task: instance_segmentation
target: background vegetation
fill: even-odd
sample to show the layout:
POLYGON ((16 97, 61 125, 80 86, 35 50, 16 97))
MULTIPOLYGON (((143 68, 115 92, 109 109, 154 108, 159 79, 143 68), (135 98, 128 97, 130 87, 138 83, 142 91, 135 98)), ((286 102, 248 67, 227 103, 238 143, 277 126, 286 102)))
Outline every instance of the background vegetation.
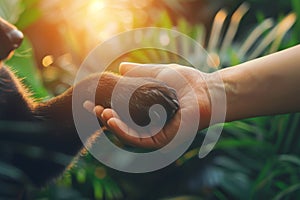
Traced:
MULTIPOLYGON (((15 24, 25 32, 26 40, 7 64, 16 70, 19 76, 25 78, 24 82, 33 92, 35 97, 42 100, 58 94, 71 85, 77 68, 91 49, 100 42, 119 32, 139 27, 155 26, 176 29, 192 37, 207 49, 218 68, 227 67, 298 44, 300 39, 300 2, 296 0, 279 1, 265 0, 217 0, 213 1, 203 0, 151 0, 143 1, 125 0, 121 1, 111 0, 94 0, 90 1, 68 0, 61 1, 25 0, 1 0, 0 5, 0 15, 15 24)), ((73 168, 65 173, 61 178, 41 191, 31 188, 30 199, 200 199, 298 199, 300 195, 300 113, 249 119, 226 123, 220 139, 213 152, 200 161, 197 156, 204 134, 201 131, 188 151, 172 165, 158 171, 145 174, 129 174, 116 171, 101 164, 88 154, 80 159, 73 168)), ((151 62, 164 63, 181 61, 154 51, 141 51, 126 55, 121 59, 138 62, 151 62)))

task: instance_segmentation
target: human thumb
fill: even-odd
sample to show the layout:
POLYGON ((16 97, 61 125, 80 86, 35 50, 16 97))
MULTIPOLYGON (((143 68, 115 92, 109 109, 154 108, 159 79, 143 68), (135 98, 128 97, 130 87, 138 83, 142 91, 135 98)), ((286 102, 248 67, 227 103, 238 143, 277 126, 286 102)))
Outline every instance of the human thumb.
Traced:
POLYGON ((120 65, 119 70, 120 74, 124 76, 139 77, 155 77, 159 71, 161 69, 155 64, 143 64, 127 62, 122 62, 120 65))

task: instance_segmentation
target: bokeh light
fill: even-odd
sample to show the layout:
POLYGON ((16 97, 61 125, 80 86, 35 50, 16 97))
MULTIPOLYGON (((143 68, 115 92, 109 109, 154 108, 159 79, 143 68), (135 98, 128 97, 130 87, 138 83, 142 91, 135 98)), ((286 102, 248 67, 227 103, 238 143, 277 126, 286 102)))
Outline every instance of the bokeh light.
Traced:
POLYGON ((53 56, 49 55, 45 56, 42 60, 42 64, 44 67, 48 67, 53 64, 54 60, 53 56))

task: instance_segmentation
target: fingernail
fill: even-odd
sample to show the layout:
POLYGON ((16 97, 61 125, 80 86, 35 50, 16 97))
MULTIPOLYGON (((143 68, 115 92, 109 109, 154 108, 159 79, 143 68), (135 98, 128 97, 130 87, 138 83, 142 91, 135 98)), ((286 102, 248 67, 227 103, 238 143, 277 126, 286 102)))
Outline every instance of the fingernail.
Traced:
POLYGON ((97 107, 94 107, 93 112, 97 117, 97 113, 98 115, 97 111, 98 110, 97 107))
POLYGON ((126 62, 121 62, 121 65, 134 65, 139 63, 129 62, 128 62, 124 61, 126 62))
POLYGON ((110 128, 115 129, 116 126, 124 132, 128 132, 128 127, 125 125, 119 120, 115 118, 112 118, 108 120, 107 123, 107 124, 110 128))
POLYGON ((121 61, 120 66, 127 66, 125 65, 134 66, 142 66, 143 64, 131 62, 122 62, 121 61))
POLYGON ((111 126, 113 122, 112 123, 113 119, 109 119, 107 122, 107 124, 110 128, 111 126))
POLYGON ((83 107, 90 112, 93 111, 94 106, 95 106, 92 102, 87 100, 87 102, 86 100, 83 104, 83 107))
POLYGON ((102 120, 103 119, 105 119, 104 114, 103 112, 101 115, 102 120))

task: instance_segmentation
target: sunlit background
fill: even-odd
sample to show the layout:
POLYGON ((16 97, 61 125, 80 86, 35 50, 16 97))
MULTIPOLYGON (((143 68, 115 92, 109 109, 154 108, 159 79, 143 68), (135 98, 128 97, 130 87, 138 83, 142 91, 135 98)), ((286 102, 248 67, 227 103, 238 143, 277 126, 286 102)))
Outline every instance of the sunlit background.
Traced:
MULTIPOLYGON (((72 84, 77 68, 87 55, 95 46, 119 33, 136 28, 152 26, 157 26, 169 28, 175 27, 177 19, 182 18, 180 11, 182 10, 180 3, 170 3, 170 1, 158 1, 148 0, 144 1, 128 0, 92 0, 88 1, 72 0, 59 1, 55 0, 53 1, 37 1, 33 8, 38 9, 39 18, 30 25, 24 29, 25 32, 30 39, 33 46, 36 61, 39 68, 41 68, 43 79, 47 87, 50 87, 52 92, 56 95, 72 84), (173 5, 179 10, 174 13, 170 12, 173 5)), ((202 2, 196 4, 202 5, 202 2)), ((142 62, 144 60, 136 60, 142 62)), ((109 48, 107 53, 109 54, 109 48)))
MULTIPOLYGON (((269 0, 116 0, 0 0, 0 15, 14 24, 24 32, 25 40, 12 59, 6 63, 14 69, 37 98, 41 100, 60 94, 72 84, 78 68, 86 56, 95 46, 119 33, 141 27, 161 27, 179 31, 192 38, 206 49, 212 59, 205 62, 215 70, 227 67, 299 44, 300 38, 300 0, 275 1, 269 0)), ((225 124, 224 132, 214 151, 201 161, 196 157, 204 135, 200 131, 192 147, 178 160, 170 166, 157 172, 145 174, 128 174, 115 171, 100 164, 88 154, 60 179, 43 190, 32 191, 32 199, 166 199, 178 197, 188 199, 300 199, 300 177, 299 114, 291 114, 243 120, 225 124)), ((175 63, 189 64, 173 55, 161 51, 149 49, 124 55, 114 63, 116 69, 121 60, 146 63, 175 63)), ((188 55, 196 57, 198 55, 182 41, 176 41, 179 47, 188 55)), ((157 36, 164 42, 169 42, 170 38, 157 36)), ((108 56, 111 50, 107 49, 108 56)))
MULTIPOLYGON (((247 2, 229 0, 225 1, 188 0, 145 0, 141 1, 135 0, 89 0, 85 1, 77 0, 55 0, 51 1, 41 0, 3 0, 2 5, 2 15, 22 29, 31 42, 35 62, 40 71, 44 84, 51 95, 57 95, 73 84, 74 77, 78 68, 89 52, 100 43, 109 39, 119 33, 141 27, 160 27, 174 29, 190 36, 206 48, 212 60, 209 65, 216 67, 223 67, 239 63, 277 50, 287 33, 295 22, 296 16, 292 11, 289 3, 282 3, 271 12, 264 9, 268 1, 257 4, 255 0, 247 2)), ((137 59, 124 58, 121 60, 140 62, 166 63, 179 62, 178 60, 173 60, 172 56, 162 59, 159 54, 154 58, 146 54, 137 59)), ((295 39, 299 39, 293 35, 289 35, 295 39)), ((107 54, 111 53, 108 48, 107 54)))

